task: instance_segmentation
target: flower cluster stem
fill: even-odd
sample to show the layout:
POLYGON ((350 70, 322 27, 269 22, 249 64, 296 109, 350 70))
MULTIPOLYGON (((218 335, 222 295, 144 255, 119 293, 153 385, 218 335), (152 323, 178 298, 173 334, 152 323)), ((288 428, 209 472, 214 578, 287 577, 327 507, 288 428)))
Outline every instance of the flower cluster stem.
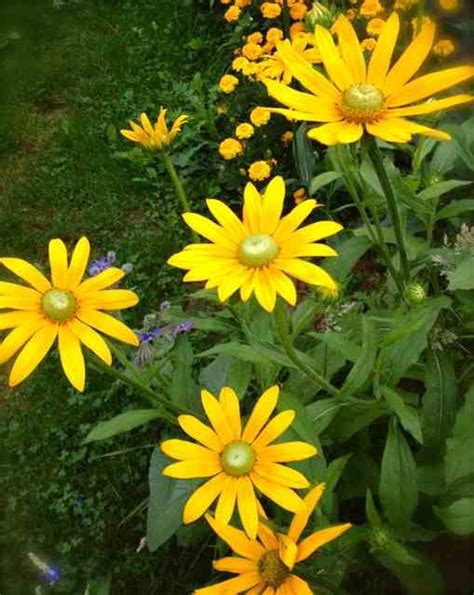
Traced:
POLYGON ((288 329, 284 304, 278 300, 273 313, 276 329, 281 343, 289 359, 307 376, 329 393, 334 396, 338 395, 339 391, 318 372, 302 361, 294 347, 288 329))
POLYGON ((394 230, 400 257, 400 264, 402 275, 402 279, 404 283, 408 282, 410 274, 409 266, 405 243, 400 217, 393 188, 385 170, 381 153, 376 143, 375 139, 371 138, 369 142, 369 147, 368 154, 374 167, 375 171, 383 190, 386 200, 388 209, 394 230))

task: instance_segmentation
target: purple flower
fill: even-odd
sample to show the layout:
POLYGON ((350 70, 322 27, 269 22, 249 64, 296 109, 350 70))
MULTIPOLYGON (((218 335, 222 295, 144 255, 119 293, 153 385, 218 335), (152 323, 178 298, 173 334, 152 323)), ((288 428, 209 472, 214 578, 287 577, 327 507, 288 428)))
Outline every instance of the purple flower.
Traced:
POLYGON ((149 331, 143 331, 139 333, 139 337, 140 343, 147 343, 151 342, 158 336, 162 333, 162 329, 160 327, 156 327, 156 328, 149 331))
POLYGON ((95 276, 104 271, 108 269, 114 265, 116 259, 116 255, 114 251, 109 251, 106 256, 101 257, 95 261, 94 261, 89 265, 88 272, 90 276, 95 276))

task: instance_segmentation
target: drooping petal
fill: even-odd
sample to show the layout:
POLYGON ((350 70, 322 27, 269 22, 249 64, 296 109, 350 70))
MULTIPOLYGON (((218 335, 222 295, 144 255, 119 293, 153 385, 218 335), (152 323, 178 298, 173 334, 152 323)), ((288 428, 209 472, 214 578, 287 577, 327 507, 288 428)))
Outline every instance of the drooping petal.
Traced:
POLYGON ((377 122, 367 123, 366 128, 369 133, 370 134, 388 142, 406 143, 410 141, 412 134, 404 128, 400 129, 399 120, 395 118, 385 118, 377 122))
POLYGON ((107 314, 94 310, 80 310, 77 314, 77 316, 81 321, 106 334, 125 343, 129 344, 133 346, 138 346, 139 342, 138 338, 135 333, 119 320, 107 314))
POLYGON ((117 283, 121 279, 125 276, 125 272, 119 268, 111 267, 93 277, 87 279, 80 284, 74 292, 75 297, 80 298, 85 297, 90 292, 99 291, 117 283))
POLYGON ((220 474, 207 481, 194 492, 186 502, 183 512, 183 522, 186 524, 192 523, 203 515, 209 508, 220 493, 223 488, 225 481, 225 473, 220 473, 220 474))
POLYGON ((252 275, 252 270, 242 265, 237 267, 230 273, 228 268, 227 268, 224 279, 218 283, 218 296, 220 301, 224 302, 244 284, 249 280, 252 275))
POLYGON ((208 461, 206 460, 219 461, 218 456, 216 452, 197 444, 187 441, 179 439, 170 439, 161 443, 160 448, 165 454, 175 459, 184 460, 190 459, 208 461))
POLYGON ((208 426, 203 423, 197 418, 191 415, 180 415, 178 418, 178 422, 184 432, 208 448, 217 452, 221 452, 223 448, 223 444, 216 433, 208 426))
POLYGON ((255 274, 256 269, 251 269, 250 274, 247 278, 242 284, 240 288, 240 296, 242 301, 244 302, 248 301, 254 290, 255 274))
POLYGON ((79 339, 75 335, 67 324, 60 324, 58 332, 58 346, 61 364, 66 376, 70 382, 78 391, 83 392, 85 383, 85 363, 79 339))
POLYGON ((297 562, 305 560, 315 551, 324 545, 335 539, 352 527, 351 523, 346 523, 318 531, 301 541, 298 545, 298 551, 297 562))
POLYGON ((241 242, 244 238, 246 234, 245 228, 240 220, 230 208, 222 201, 214 199, 207 199, 206 203, 211 213, 217 221, 227 232, 235 242, 241 242))
POLYGON ((374 49, 368 66, 367 83, 375 86, 380 89, 382 88, 386 75, 389 69, 392 56, 398 36, 400 24, 398 14, 394 11, 383 26, 376 45, 374 49))
POLYGON ((27 314, 25 319, 8 334, 0 345, 0 364, 1 364, 7 361, 41 328, 49 324, 49 323, 36 312, 27 314))
POLYGON ((258 514, 255 494, 252 483, 248 476, 243 476, 238 478, 237 489, 237 501, 239 513, 242 523, 246 533, 251 539, 255 539, 257 535, 258 521, 258 514))
POLYGON ((308 284, 311 284, 326 287, 330 289, 335 289, 337 286, 331 276, 319 266, 313 264, 300 259, 292 258, 286 259, 278 259, 274 261, 274 266, 294 277, 308 284))
POLYGON ((221 522, 209 515, 206 515, 206 519, 216 534, 238 555, 248 559, 257 561, 265 553, 265 549, 258 541, 249 539, 244 532, 221 522))
POLYGON ((223 444, 227 444, 233 441, 233 434, 232 429, 226 417, 225 417, 223 409, 219 401, 207 390, 201 390, 201 400, 204 411, 220 440, 223 444))
POLYGON ((54 239, 49 242, 49 257, 52 281, 55 288, 64 290, 67 289, 68 268, 67 255, 67 250, 63 241, 59 239, 54 239))
POLYGON ((459 94, 454 96, 438 100, 432 100, 421 104, 405 107, 390 109, 389 112, 389 117, 395 117, 419 115, 426 114, 434 112, 465 103, 473 102, 474 97, 466 94, 459 94))
POLYGON ((296 415, 293 410, 286 410, 275 416, 265 427, 254 441, 253 446, 257 453, 263 448, 280 436, 292 423, 296 415))
POLYGON ((315 486, 304 498, 306 506, 306 510, 294 515, 288 531, 288 536, 296 543, 298 542, 309 519, 324 492, 325 484, 322 483, 315 486))
POLYGON ((3 265, 16 275, 28 283, 39 292, 44 293, 50 289, 51 289, 51 284, 43 274, 35 267, 28 262, 22 259, 6 257, 4 258, 0 258, 0 263, 3 265))
POLYGON ((321 143, 330 146, 340 143, 350 143, 358 141, 361 137, 363 132, 362 124, 343 120, 342 121, 325 124, 321 126, 312 128, 307 133, 308 137, 321 143))
POLYGON ((255 405, 244 429, 241 439, 251 444, 256 436, 267 422, 276 406, 279 396, 279 387, 275 385, 266 390, 260 397, 255 405))
POLYGON ((343 61, 348 67, 353 77, 356 84, 365 84, 366 80, 366 66, 360 43, 353 27, 349 20, 341 14, 334 25, 339 41, 339 48, 343 61))
POLYGON ((211 586, 195 590, 193 595, 237 595, 245 591, 261 582, 260 574, 256 571, 245 573, 238 576, 216 584, 211 586))
POLYGON ((429 54, 433 43, 435 31, 435 27, 434 23, 430 23, 421 28, 421 31, 408 46, 398 60, 390 70, 387 75, 383 84, 382 90, 385 96, 389 96, 393 94, 397 94, 404 84, 411 79, 413 75, 417 72, 429 54))
POLYGON ((187 459, 187 460, 172 464, 164 468, 162 472, 165 476, 177 479, 191 479, 209 477, 216 475, 222 471, 220 462, 213 460, 193 460, 187 459))
POLYGON ((67 322, 67 324, 70 329, 86 347, 87 347, 98 357, 108 365, 111 365, 112 361, 112 356, 109 347, 103 338, 94 330, 76 318, 67 322))
POLYGON ((58 325, 54 324, 46 324, 39 329, 29 340, 23 348, 16 359, 11 370, 8 384, 12 387, 17 385, 30 375, 44 358, 53 344, 56 338, 58 329, 58 325))
POLYGON ((90 253, 90 243, 86 237, 82 237, 77 243, 74 249, 71 259, 67 276, 67 289, 72 291, 75 290, 80 283, 86 271, 90 253))
POLYGON ((330 32, 319 25, 316 25, 315 32, 315 37, 322 61, 327 72, 332 80, 341 91, 345 90, 356 83, 353 75, 340 55, 330 32))
POLYGON ((240 440, 241 434, 241 423, 240 406, 238 397, 233 389, 229 387, 223 387, 220 392, 219 399, 225 416, 233 433, 233 440, 240 440))
POLYGON ((305 505, 302 499, 290 488, 269 480, 258 474, 257 470, 253 470, 250 474, 251 479, 257 489, 270 499, 283 508, 292 512, 299 512, 305 509, 305 505))
POLYGON ((233 514, 237 497, 238 479, 237 477, 227 476, 218 501, 215 512, 215 518, 224 524, 228 524, 233 514))
POLYGON ((308 488, 309 483, 303 474, 287 466, 274 463, 261 463, 257 461, 255 468, 261 476, 269 480, 273 481, 291 488, 300 489, 308 488))
POLYGON ((303 460, 316 455, 318 450, 313 446, 307 443, 298 441, 294 441, 290 442, 266 446, 259 454, 259 460, 269 463, 270 462, 287 462, 303 460))

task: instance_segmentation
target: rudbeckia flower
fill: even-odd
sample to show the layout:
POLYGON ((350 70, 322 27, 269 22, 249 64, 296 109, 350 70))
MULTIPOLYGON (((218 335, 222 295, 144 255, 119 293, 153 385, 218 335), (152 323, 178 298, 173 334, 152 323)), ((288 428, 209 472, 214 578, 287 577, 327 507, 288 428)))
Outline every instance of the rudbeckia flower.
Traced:
POLYGON ((268 421, 278 402, 279 386, 273 386, 259 398, 243 429, 238 396, 230 387, 223 387, 217 400, 207 389, 201 392, 202 405, 212 428, 190 415, 179 415, 178 421, 182 429, 200 444, 178 439, 165 440, 160 446, 164 453, 180 461, 166 467, 163 471, 164 475, 178 479, 203 478, 212 477, 191 495, 184 508, 183 523, 191 523, 203 515, 217 498, 216 517, 221 523, 229 523, 236 503, 243 526, 247 534, 254 540, 257 533, 259 511, 255 488, 286 510, 300 512, 305 510, 305 504, 292 488, 306 488, 310 484, 301 473, 280 463, 302 460, 317 454, 315 446, 302 442, 289 442, 272 444, 293 422, 296 413, 291 410, 283 411, 268 421))
POLYGON ((181 130, 188 117, 187 115, 180 115, 174 122, 169 131, 166 122, 166 114, 167 110, 160 106, 160 112, 156 122, 153 126, 145 112, 140 115, 141 126, 131 121, 129 123, 132 130, 123 129, 120 131, 123 136, 132 141, 141 145, 150 150, 161 151, 173 142, 176 136, 181 130))
POLYGON ((207 520, 215 532, 239 556, 223 558, 214 562, 214 569, 239 575, 235 577, 208 587, 195 590, 194 595, 237 595, 244 592, 250 595, 264 594, 269 595, 309 595, 313 593, 307 582, 292 573, 296 564, 307 559, 316 551, 326 544, 334 540, 351 528, 351 524, 347 523, 330 527, 317 531, 301 540, 301 536, 312 513, 324 492, 324 483, 313 488, 304 499, 307 509, 294 516, 287 534, 276 533, 262 521, 258 528, 258 540, 250 541, 243 532, 218 520, 206 515, 207 520))
POLYGON ((126 325, 100 310, 118 310, 134 306, 138 301, 137 295, 132 291, 121 289, 106 289, 119 281, 126 274, 120 269, 112 267, 92 277, 82 281, 88 262, 90 250, 89 241, 84 237, 78 241, 68 265, 66 245, 59 239, 52 239, 49 244, 49 258, 51 273, 51 282, 33 265, 19 258, 0 258, 0 263, 28 284, 29 286, 0 281, 0 309, 13 309, 0 315, 0 330, 12 329, 0 345, 0 363, 4 363, 21 350, 14 363, 9 376, 9 385, 13 387, 23 381, 41 362, 57 339, 60 358, 65 375, 77 390, 83 391, 85 382, 85 365, 81 342, 108 365, 113 361, 108 345, 96 330, 133 346, 138 346, 138 337, 126 325))
POLYGON ((270 95, 288 108, 275 108, 270 111, 285 115, 288 119, 326 123, 308 131, 308 137, 327 145, 356 142, 364 132, 390 142, 408 142, 413 134, 420 134, 442 140, 450 140, 449 134, 408 120, 404 117, 427 114, 472 101, 472 95, 460 94, 442 99, 431 99, 432 95, 456 85, 470 78, 474 73, 474 66, 458 66, 412 79, 429 55, 434 40, 435 28, 433 23, 427 24, 408 46, 392 67, 390 65, 399 30, 399 16, 394 12, 383 26, 370 60, 367 66, 355 30, 345 16, 340 16, 334 27, 340 41, 337 48, 329 31, 317 24, 315 33, 317 44, 328 78, 310 66, 292 49, 288 40, 277 45, 278 52, 293 75, 308 92, 301 92, 272 80, 264 80, 270 95))
POLYGON ((192 229, 213 243, 189 244, 184 250, 170 257, 167 263, 189 271, 184 277, 184 281, 206 281, 206 288, 217 288, 218 298, 223 302, 239 289, 241 299, 246 302, 253 293, 262 307, 269 312, 274 310, 277 292, 291 305, 295 305, 297 299, 295 286, 290 276, 309 284, 331 288, 336 286, 331 276, 320 267, 301 258, 306 257, 337 256, 337 252, 330 246, 315 242, 338 232, 343 228, 340 224, 330 221, 319 221, 298 229, 300 225, 317 206, 316 200, 307 200, 282 217, 285 187, 282 177, 276 176, 268 185, 262 196, 251 182, 246 185, 244 193, 243 220, 239 220, 226 204, 218 200, 208 199, 206 204, 219 225, 199 214, 184 213, 183 218, 192 229))

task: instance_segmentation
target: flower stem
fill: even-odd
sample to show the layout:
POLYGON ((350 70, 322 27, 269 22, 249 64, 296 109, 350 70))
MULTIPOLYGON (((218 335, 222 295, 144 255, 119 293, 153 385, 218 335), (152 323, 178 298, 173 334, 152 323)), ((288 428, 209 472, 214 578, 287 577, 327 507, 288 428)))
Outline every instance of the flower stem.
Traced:
POLYGON ((370 158, 385 195, 388 209, 394 230, 400 257, 400 264, 402 275, 402 280, 405 284, 409 279, 410 273, 408 259, 405 244, 404 237, 395 195, 391 184, 384 167, 382 156, 375 140, 371 138, 369 142, 369 147, 368 154, 370 158))
MULTIPOLYGON (((171 158, 166 151, 160 151, 160 157, 167 171, 172 182, 177 196, 182 205, 183 212, 190 212, 191 208, 188 200, 182 183, 177 173, 171 158)), ((194 231, 191 231, 192 238, 197 244, 199 241, 198 237, 194 231)))
POLYGON ((337 396, 340 391, 315 370, 302 361, 294 347, 289 332, 286 317, 286 311, 283 303, 278 299, 273 313, 276 329, 281 343, 286 353, 293 363, 306 375, 332 395, 337 396))

